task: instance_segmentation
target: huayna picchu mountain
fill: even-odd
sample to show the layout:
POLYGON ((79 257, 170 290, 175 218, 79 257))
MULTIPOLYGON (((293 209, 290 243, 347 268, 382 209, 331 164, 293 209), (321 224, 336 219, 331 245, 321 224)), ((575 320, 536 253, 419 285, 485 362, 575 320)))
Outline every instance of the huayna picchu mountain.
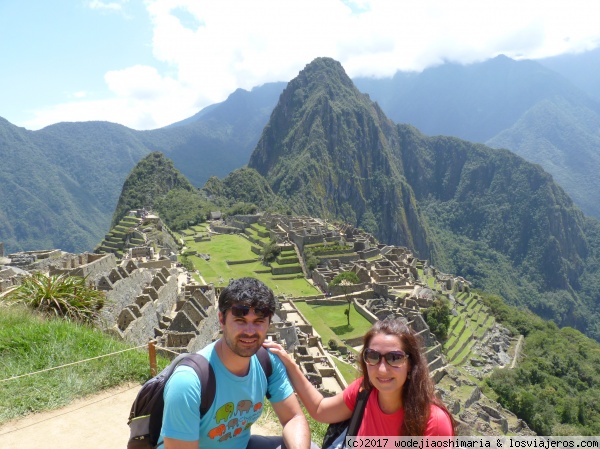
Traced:
POLYGON ((551 318, 561 325, 571 325, 600 338, 600 328, 597 324, 599 298, 593 283, 596 276, 597 238, 585 231, 597 226, 597 220, 587 219, 564 192, 543 169, 506 150, 498 150, 450 137, 427 137, 411 126, 392 123, 375 103, 357 90, 338 62, 328 58, 319 58, 306 66, 284 91, 248 164, 267 179, 274 193, 287 200, 295 212, 343 220, 373 233, 381 242, 408 246, 443 270, 463 274, 477 286, 501 294, 513 303, 528 306, 546 318, 551 318))
POLYGON ((361 227, 377 236, 380 240, 412 248, 423 258, 431 258, 434 247, 429 236, 428 228, 417 205, 414 194, 403 176, 401 163, 393 153, 398 138, 395 126, 369 98, 358 91, 339 63, 329 58, 318 58, 289 83, 280 98, 249 162, 249 167, 255 169, 267 179, 274 192, 292 204, 295 212, 326 218, 336 218, 361 227))

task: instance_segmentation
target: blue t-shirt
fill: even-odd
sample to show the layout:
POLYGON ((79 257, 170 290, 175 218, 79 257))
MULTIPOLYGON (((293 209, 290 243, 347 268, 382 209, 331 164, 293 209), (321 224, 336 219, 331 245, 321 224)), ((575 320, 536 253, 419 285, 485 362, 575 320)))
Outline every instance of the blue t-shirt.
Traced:
POLYGON ((223 365, 216 352, 215 342, 198 352, 207 358, 214 370, 216 381, 216 389, 214 401, 206 415, 200 418, 200 402, 201 386, 197 375, 191 367, 183 366, 178 367, 166 384, 164 392, 164 403, 163 422, 159 447, 162 448, 162 441, 164 436, 175 439, 190 441, 199 440, 199 447, 203 449, 210 448, 245 448, 250 437, 250 427, 261 415, 266 393, 270 392, 270 401, 274 403, 284 400, 294 392, 287 376, 285 368, 278 357, 269 354, 273 369, 268 381, 256 355, 251 357, 249 373, 242 377, 234 375, 223 365))

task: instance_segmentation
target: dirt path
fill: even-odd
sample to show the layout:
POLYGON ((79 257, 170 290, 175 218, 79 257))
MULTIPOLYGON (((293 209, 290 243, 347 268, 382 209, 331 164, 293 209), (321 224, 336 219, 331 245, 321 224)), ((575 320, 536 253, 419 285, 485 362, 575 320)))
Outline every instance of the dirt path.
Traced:
MULTIPOLYGON (((0 448, 5 449, 57 448, 68 449, 96 448, 100 449, 115 448, 125 448, 129 435, 129 430, 126 423, 131 405, 140 387, 140 384, 127 384, 75 402, 64 408, 49 412, 34 414, 21 419, 10 422, 0 426, 0 448)), ((269 434, 268 430, 261 426, 254 424, 252 433, 269 434)))

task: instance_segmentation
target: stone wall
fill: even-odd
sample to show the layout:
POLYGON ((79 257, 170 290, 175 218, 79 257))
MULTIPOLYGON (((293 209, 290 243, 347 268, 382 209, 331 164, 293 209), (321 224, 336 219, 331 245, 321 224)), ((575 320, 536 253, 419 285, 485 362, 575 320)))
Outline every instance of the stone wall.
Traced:
POLYGON ((55 275, 66 274, 70 276, 77 276, 87 278, 89 282, 95 283, 102 274, 111 270, 116 264, 116 256, 112 253, 102 254, 85 253, 81 254, 68 254, 64 256, 54 265, 50 266, 49 271, 49 275, 55 275))
POLYGON ((167 259, 163 260, 154 260, 142 262, 139 262, 138 265, 143 268, 149 268, 158 269, 165 268, 169 269, 171 268, 173 264, 171 260, 167 259))
POLYGON ((203 322, 203 325, 198 330, 195 338, 189 348, 190 352, 197 352, 208 344, 212 342, 218 334, 220 328, 218 320, 218 309, 215 307, 209 311, 208 315, 203 322))
POLYGON ((17 273, 16 271, 9 267, 10 268, 0 269, 0 293, 4 293, 13 287, 20 285, 22 279, 25 274, 17 273))
POLYGON ((288 321, 281 321, 279 322, 272 322, 269 329, 269 333, 273 333, 275 336, 274 340, 282 343, 288 352, 292 351, 294 347, 298 344, 297 327, 292 323, 288 321))
MULTIPOLYGON (((254 215, 235 215, 234 217, 230 217, 236 221, 241 222, 248 226, 255 223, 258 223, 260 218, 261 218, 261 215, 257 214, 252 214, 254 215)), ((225 219, 228 224, 230 223, 230 219, 225 219)))
POLYGON ((122 267, 125 273, 115 268, 105 275, 99 278, 97 282, 97 289, 106 291, 107 301, 106 306, 102 309, 101 313, 103 321, 110 327, 115 324, 122 309, 132 302, 142 292, 143 286, 149 284, 154 276, 152 270, 140 269, 132 261, 131 264, 124 264, 122 267), (112 272, 112 280, 109 278, 112 272))
POLYGON ((346 255, 336 254, 335 257, 321 256, 319 253, 318 257, 322 263, 326 263, 327 261, 334 260, 341 264, 346 264, 352 262, 358 261, 360 258, 358 254, 353 252, 346 255))
POLYGON ((380 253, 378 248, 372 248, 365 250, 361 251, 357 251, 361 259, 367 259, 379 255, 380 253))
POLYGON ((354 307, 357 312, 362 316, 368 320, 371 324, 372 324, 379 319, 365 307, 365 305, 355 301, 354 303, 354 307))
POLYGON ((6 265, 20 267, 25 269, 34 268, 42 270, 48 267, 55 262, 56 259, 61 257, 62 253, 59 249, 53 249, 55 250, 32 251, 24 251, 10 254, 7 256, 11 261, 6 265))
POLYGON ((152 259, 154 256, 154 248, 147 246, 142 246, 140 247, 134 247, 129 249, 130 253, 131 258, 147 258, 152 259))
POLYGON ((331 294, 335 296, 344 295, 348 295, 365 290, 368 286, 368 284, 361 283, 363 284, 342 285, 328 286, 328 290, 331 294))
POLYGON ((211 227, 212 231, 223 234, 232 234, 239 233, 240 229, 237 228, 224 225, 213 224, 211 227))
POLYGON ((271 267, 271 273, 274 275, 282 275, 289 274, 302 273, 302 267, 298 265, 293 265, 295 266, 289 266, 271 267))
POLYGON ((170 272, 164 268, 152 272, 148 270, 135 270, 127 279, 131 282, 118 282, 114 283, 115 288, 109 292, 113 296, 119 295, 118 300, 122 303, 129 301, 119 312, 114 329, 122 338, 135 344, 143 344, 155 336, 155 328, 159 327, 160 317, 169 313, 174 307, 178 298, 178 290, 177 271, 170 272), (124 291, 115 292, 119 285, 136 283, 137 295, 133 296, 129 294, 123 295, 124 291), (143 275, 148 272, 151 277, 149 281, 140 292, 138 288, 142 285, 136 275, 139 271, 143 275))

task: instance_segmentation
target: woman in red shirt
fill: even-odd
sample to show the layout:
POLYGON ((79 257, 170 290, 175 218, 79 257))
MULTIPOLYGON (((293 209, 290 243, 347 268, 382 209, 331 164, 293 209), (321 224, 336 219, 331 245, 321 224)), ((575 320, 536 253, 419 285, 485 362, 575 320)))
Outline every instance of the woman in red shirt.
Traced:
POLYGON ((358 391, 362 387, 370 391, 363 417, 357 436, 454 436, 455 421, 444 405, 434 394, 434 386, 429 374, 428 366, 418 336, 400 319, 387 319, 375 322, 364 338, 359 360, 360 369, 363 376, 352 383, 342 392, 332 397, 325 398, 310 382, 304 375, 291 357, 285 352, 281 346, 273 342, 265 342, 264 346, 280 357, 286 367, 289 378, 308 412, 317 422, 334 423, 350 418, 357 400, 358 391))

